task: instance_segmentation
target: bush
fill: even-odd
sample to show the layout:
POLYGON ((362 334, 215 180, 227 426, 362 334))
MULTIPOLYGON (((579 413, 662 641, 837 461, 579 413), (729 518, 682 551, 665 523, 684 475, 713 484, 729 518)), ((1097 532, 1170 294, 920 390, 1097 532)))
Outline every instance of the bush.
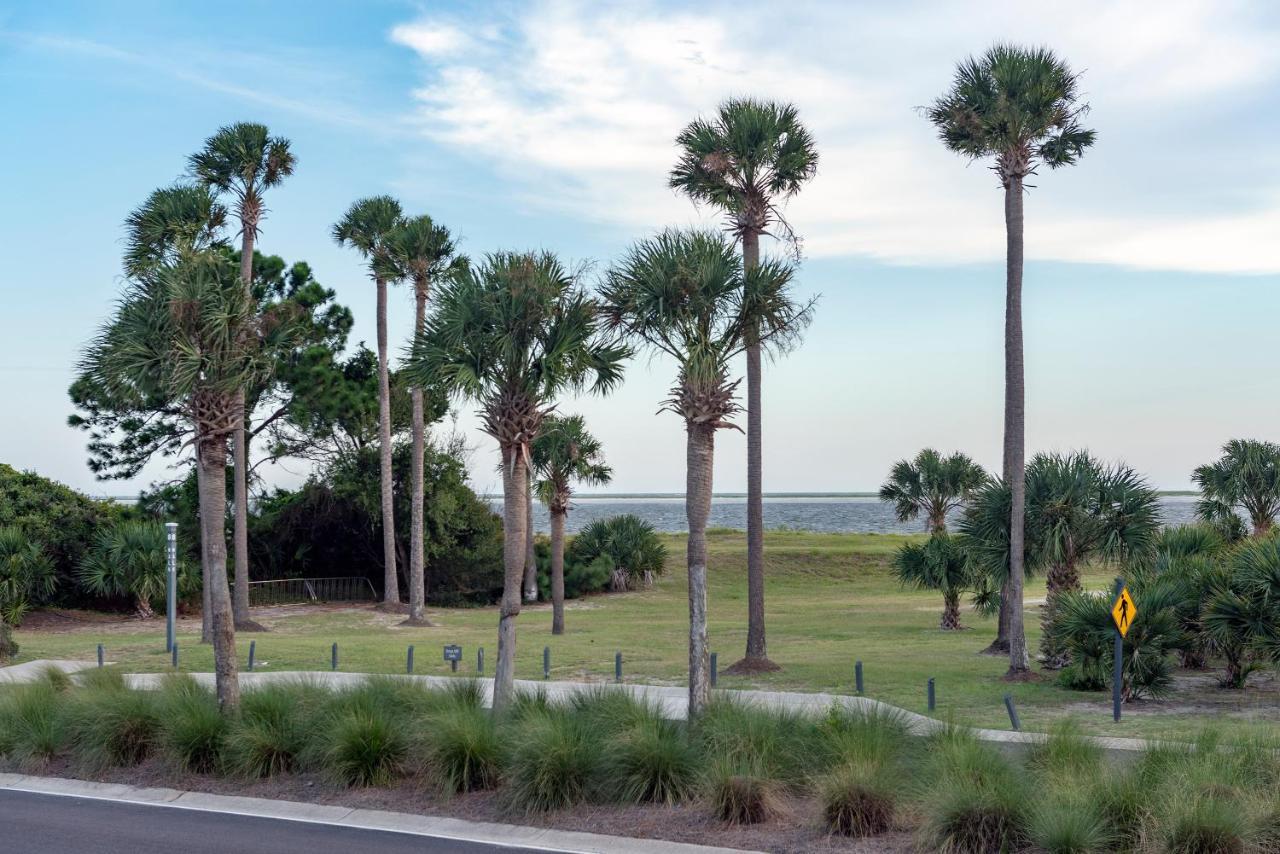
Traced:
POLYGON ((1067 718, 1052 725, 1047 739, 1030 750, 1029 765, 1049 775, 1067 780, 1073 780, 1098 774, 1103 761, 1102 749, 1082 734, 1079 724, 1073 719, 1067 718))
POLYGON ((1042 851, 1046 854, 1097 854, 1118 850, 1105 822, 1086 798, 1061 791, 1050 792, 1049 799, 1038 804, 1032 813, 1029 829, 1030 837, 1037 851, 1042 851))
MULTIPOLYGON (((1183 638, 1176 609, 1182 599, 1176 589, 1152 583, 1149 587, 1135 589, 1135 594, 1142 603, 1142 619, 1134 622, 1124 641, 1122 691, 1125 700, 1166 695, 1172 686, 1172 665, 1170 654, 1182 646, 1183 638)), ((1060 595, 1054 619, 1046 629, 1055 635, 1055 646, 1069 653, 1071 662, 1059 675, 1060 684, 1075 690, 1104 690, 1110 687, 1114 653, 1114 623, 1110 613, 1113 597, 1109 594, 1068 591, 1060 595)))
POLYGON ((934 739, 931 745, 932 767, 924 776, 930 787, 924 794, 922 807, 923 821, 920 831, 922 845, 929 850, 967 854, 1017 850, 1026 844, 1028 836, 1028 805, 1032 800, 1018 773, 991 747, 981 744, 968 734, 949 732, 934 739))
POLYGON ((614 590, 636 589, 647 586, 665 569, 666 551, 653 525, 634 515, 625 514, 589 523, 572 541, 566 553, 566 568, 571 563, 586 567, 601 558, 607 559, 610 575, 610 583, 614 590))
POLYGON ((865 837, 885 832, 893 826, 900 792, 900 771, 883 762, 871 760, 852 760, 838 766, 819 782, 819 794, 825 822, 829 832, 846 836, 865 837))
POLYGON ((503 752, 502 742, 495 727, 492 714, 478 705, 458 704, 432 716, 426 724, 423 739, 423 755, 427 769, 440 783, 442 789, 449 794, 495 788, 499 779, 503 752))
POLYGON ((1167 806, 1158 822, 1156 835, 1160 843, 1160 850, 1170 854, 1242 854, 1251 844, 1251 822, 1242 798, 1202 794, 1198 796, 1175 799, 1167 806))
POLYGON ((606 752, 604 778, 610 782, 615 797, 624 802, 674 805, 691 797, 697 788, 701 761, 700 754, 690 742, 684 729, 676 723, 653 716, 633 720, 619 733, 613 736, 612 748, 606 752))
POLYGON ((160 744, 170 763, 181 770, 199 773, 212 773, 222 769, 228 729, 228 720, 220 713, 214 693, 198 685, 190 676, 170 676, 161 689, 159 703, 161 711, 160 744))
MULTIPOLYGON (((764 776, 788 788, 798 788, 807 781, 808 771, 820 757, 817 722, 806 716, 790 712, 769 710, 721 697, 712 700, 696 722, 694 732, 703 754, 709 757, 728 757, 748 764, 743 776, 764 776)), ((724 773, 732 775, 732 768, 724 773)))
MULTIPOLYGON (((140 617, 147 618, 154 616, 153 606, 164 602, 167 582, 167 533, 161 523, 154 521, 124 521, 114 525, 100 527, 94 538, 93 545, 82 560, 78 570, 78 581, 86 592, 101 597, 128 597, 140 617)), ((179 590, 186 595, 198 592, 200 581, 194 568, 184 561, 179 563, 179 590)))
POLYGON ((780 786, 759 760, 743 759, 722 759, 715 762, 709 776, 707 796, 715 816, 724 822, 735 825, 755 824, 765 822, 776 816, 781 809, 780 786))
POLYGON ((19 627, 28 610, 54 593, 56 582, 55 568, 41 543, 17 527, 0 527, 0 622, 19 627))
POLYGON ((324 727, 323 766, 335 779, 349 786, 371 786, 386 785, 403 772, 408 753, 408 748, 404 729, 394 721, 376 711, 355 708, 330 719, 324 727))
POLYGON ((0 698, 0 753, 21 767, 38 767, 51 759, 66 746, 66 720, 61 708, 64 697, 50 680, 41 680, 33 683, 9 688, 0 698))
POLYGON ((226 760, 229 771, 248 778, 261 778, 294 771, 299 765, 312 732, 312 721, 322 700, 317 694, 323 690, 303 684, 267 686, 250 691, 243 695, 239 718, 232 724, 226 747, 226 760))
POLYGON ((511 757, 508 779, 507 804, 511 810, 528 814, 539 813, 572 806, 586 799, 595 782, 599 763, 600 746, 596 735, 578 718, 559 708, 553 708, 541 713, 528 713, 513 736, 515 744, 511 757))
POLYGON ((111 767, 135 765, 150 755, 156 745, 160 730, 160 712, 157 699, 152 692, 125 688, 122 676, 112 670, 102 670, 112 676, 99 676, 95 684, 77 689, 70 708, 70 744, 79 761, 88 769, 98 771, 111 767))

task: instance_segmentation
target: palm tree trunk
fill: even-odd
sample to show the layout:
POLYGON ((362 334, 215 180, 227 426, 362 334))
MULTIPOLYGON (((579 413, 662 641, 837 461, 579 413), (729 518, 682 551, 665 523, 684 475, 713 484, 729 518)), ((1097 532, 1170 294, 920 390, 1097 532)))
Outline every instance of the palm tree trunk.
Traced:
POLYGON ((214 650, 216 691, 219 708, 224 713, 232 713, 239 705, 238 673, 231 599, 227 583, 226 562, 227 555, 225 538, 226 486, 225 482, 226 440, 210 441, 199 441, 199 464, 203 472, 200 485, 200 506, 205 563, 203 572, 211 603, 211 631, 214 650))
MULTIPOLYGON (((250 630, 261 627, 252 624, 249 603, 248 496, 248 459, 246 423, 249 416, 246 406, 246 391, 242 387, 237 393, 236 403, 242 415, 238 421, 232 438, 233 454, 233 546, 235 582, 232 608, 236 628, 250 630)), ((252 278, 255 225, 242 219, 241 276, 247 294, 252 298, 252 278)))
POLYGON ((958 630, 962 627, 960 623, 959 594, 955 591, 949 590, 944 593, 944 609, 942 615, 940 627, 944 630, 958 630))
MULTIPOLYGON (((767 657, 765 614, 765 581, 763 523, 762 451, 762 410, 761 395, 762 373, 762 347, 753 329, 746 339, 747 421, 747 556, 748 620, 747 641, 744 659, 729 669, 747 672, 779 669, 767 657)), ((745 270, 755 269, 759 262, 759 234, 749 231, 743 235, 743 260, 745 270)))
MULTIPOLYGON (((209 565, 208 552, 209 536, 204 527, 203 508, 199 512, 201 543, 201 644, 212 644, 212 625, 211 620, 212 612, 211 591, 212 587, 207 571, 209 565)), ((205 490, 205 472, 197 449, 195 463, 197 482, 198 495, 202 501, 205 490)))
POLYGON ((394 516, 389 373, 387 349, 387 283, 380 275, 376 278, 377 298, 377 337, 379 377, 379 421, 382 527, 384 559, 384 590, 382 608, 388 611, 399 611, 401 607, 398 586, 394 516))
POLYGON ((564 635, 564 548, 565 510, 552 508, 550 512, 551 580, 551 588, 553 612, 552 635, 564 635))
MULTIPOLYGON (((425 421, 423 389, 415 387, 412 391, 412 476, 409 598, 410 603, 408 623, 416 625, 427 625, 425 610, 426 589, 425 580, 425 536, 424 505, 425 483, 424 463, 425 447, 425 421)), ((420 337, 424 330, 427 295, 426 281, 417 281, 415 292, 415 337, 420 337)))
POLYGON ((523 585, 525 602, 534 602, 538 599, 536 556, 533 515, 534 507, 532 472, 526 469, 526 530, 523 585))
POLYGON ((497 664, 495 670, 492 709, 499 713, 511 699, 514 689, 514 672, 516 649, 516 623, 521 607, 521 589, 527 532, 527 476, 523 449, 518 446, 502 448, 504 499, 504 583, 500 611, 497 664))
POLYGON ((1075 560, 1068 560, 1050 566, 1046 575, 1046 602, 1041 611, 1041 655, 1044 666, 1050 669, 1061 669, 1070 663, 1070 654, 1059 641, 1053 629, 1053 625, 1063 595, 1068 592, 1079 592, 1082 588, 1079 572, 1075 560))
POLYGON ((1025 424, 1025 393, 1022 316, 1023 242, 1023 186, 1021 177, 1010 177, 1005 190, 1005 212, 1007 236, 1007 277, 1005 347, 1005 409, 1004 460, 1011 493, 1010 548, 1010 567, 1008 583, 1008 623, 1010 665, 1007 678, 1021 678, 1030 672, 1030 663, 1025 634, 1023 606, 1024 594, 1025 424))
POLYGON ((707 564, 706 527, 711 505, 714 447, 714 428, 703 424, 687 423, 686 516, 689 530, 687 553, 689 610, 690 615, 689 638, 689 695, 688 714, 690 719, 697 717, 706 707, 710 699, 708 634, 707 629, 707 564))

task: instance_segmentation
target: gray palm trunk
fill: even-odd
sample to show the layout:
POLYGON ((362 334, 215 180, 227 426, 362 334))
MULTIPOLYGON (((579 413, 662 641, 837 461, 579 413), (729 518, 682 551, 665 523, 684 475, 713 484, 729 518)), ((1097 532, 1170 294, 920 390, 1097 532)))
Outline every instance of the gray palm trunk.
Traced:
MULTIPOLYGON (((233 457, 233 498, 234 502, 233 543, 235 581, 232 605, 233 617, 237 628, 250 628, 248 525, 248 492, 247 477, 248 457, 246 424, 249 414, 246 408, 246 393, 242 387, 237 394, 237 406, 241 414, 232 437, 233 457)), ((247 293, 251 294, 254 239, 254 225, 242 221, 241 276, 247 293)))
POLYGON ((500 610, 497 663, 495 670, 492 709, 498 713, 511 701, 514 690, 514 675, 516 648, 516 624, 521 608, 521 593, 527 533, 527 510, 528 478, 523 449, 517 446, 502 448, 504 500, 504 582, 500 610))
POLYGON ((566 512, 563 508, 554 507, 550 508, 551 590, 553 610, 552 635, 564 635, 564 600, 565 596, 564 583, 564 540, 566 512))
MULTIPOLYGON (((761 393, 762 371, 762 347, 753 330, 746 340, 747 422, 747 541, 748 623, 745 662, 755 664, 767 662, 765 615, 765 580, 763 526, 762 449, 762 412, 761 393)), ((744 270, 753 270, 759 263, 759 234, 749 231, 743 235, 744 270)))
POLYGON ((200 510, 204 548, 203 582, 209 598, 211 636, 214 649, 216 694, 220 711, 229 712, 238 707, 240 698, 232 606, 226 571, 227 554, 225 537, 226 487, 225 481, 226 449, 225 441, 200 441, 199 446, 200 487, 200 510))
POLYGON ((399 611, 401 605, 398 586, 394 518, 390 401, 387 334, 387 283, 383 277, 377 275, 375 279, 377 292, 377 337, 379 380, 379 428, 382 526, 384 555, 384 591, 382 607, 387 610, 399 611))
MULTIPOLYGON (((425 422, 423 390, 415 387, 411 392, 412 404, 412 483, 411 506, 411 543, 409 589, 409 622, 426 623, 425 605, 426 597, 425 572, 425 532, 424 509, 425 477, 424 466, 425 444, 425 422)), ((415 290, 415 334, 418 338, 423 334, 428 293, 426 282, 417 282, 415 290)))
POLYGON ((526 532, 524 560, 524 574, 523 578, 524 600, 528 602, 535 602, 538 597, 536 559, 533 513, 534 509, 534 493, 532 481, 532 472, 528 471, 526 486, 526 532))
MULTIPOLYGON (((211 592, 212 588, 206 570, 209 564, 208 549, 210 534, 204 529, 203 505, 201 505, 200 515, 201 549, 201 566, 202 570, 201 581, 201 643, 212 644, 212 607, 211 592)), ((198 450, 195 459, 198 494, 202 502, 205 494, 205 472, 198 450)))
POLYGON ((688 422, 686 426, 687 433, 686 512, 689 533, 687 549, 689 612, 689 690, 688 713, 691 720, 706 708, 710 698, 709 659, 707 624, 707 562, 706 527, 711 505, 714 446, 714 427, 688 422))
POLYGON ((941 630, 959 630, 961 626, 960 622, 959 593, 953 590, 944 591, 944 608, 941 619, 940 626, 941 630))
POLYGON ((1030 663, 1025 634, 1023 606, 1024 594, 1025 450, 1025 392, 1022 318, 1023 240, 1023 185, 1021 177, 1011 176, 1005 188, 1005 213, 1007 236, 1007 274, 1005 352, 1005 404, 1004 467, 1011 491, 1010 562, 1008 579, 1007 618, 1010 664, 1008 675, 1016 677, 1029 672, 1030 663))

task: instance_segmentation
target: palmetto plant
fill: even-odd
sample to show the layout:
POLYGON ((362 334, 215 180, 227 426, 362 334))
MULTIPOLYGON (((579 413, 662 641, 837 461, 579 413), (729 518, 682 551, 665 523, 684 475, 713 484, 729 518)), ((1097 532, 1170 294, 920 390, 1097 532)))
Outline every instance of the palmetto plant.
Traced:
POLYGON ((925 448, 912 461, 902 460, 894 465, 887 480, 880 489, 880 500, 894 505, 895 515, 899 521, 906 522, 923 515, 930 533, 945 532, 947 514, 963 505, 977 488, 986 482, 987 476, 983 468, 966 455, 958 452, 944 457, 934 449, 925 448))
POLYGON ((18 527, 2 527, 0 531, 0 622, 13 626, 20 625, 29 608, 51 594, 55 590, 56 578, 53 563, 39 543, 29 538, 18 527))
POLYGON ((790 326, 785 323, 760 327, 747 315, 744 304, 748 298, 773 305, 780 314, 790 316, 792 266, 772 260, 744 270, 729 240, 715 233, 668 231, 634 246, 608 273, 602 297, 610 324, 642 347, 670 356, 679 365, 677 380, 662 408, 683 417, 687 433, 686 510, 689 532, 687 551, 690 618, 689 714, 696 716, 706 707, 709 697, 709 652, 707 644, 706 525, 710 509, 715 431, 736 426, 730 420, 740 409, 736 399, 737 381, 730 378, 729 362, 746 349, 751 335, 767 345, 775 334, 782 340, 790 326))
POLYGON ((602 444, 586 428, 585 421, 581 415, 559 416, 552 414, 544 418, 540 430, 531 447, 532 470, 537 478, 536 489, 538 496, 548 509, 551 523, 551 584, 553 611, 552 634, 564 634, 564 529, 574 485, 599 486, 611 481, 612 471, 603 461, 602 444))
POLYGON ((152 603, 164 599, 167 582, 167 535, 162 524, 150 521, 128 521, 100 529, 78 569, 79 582, 91 593, 101 596, 127 596, 133 599, 138 616, 145 619, 155 616, 152 603))
MULTIPOLYGON (((696 203, 710 204, 724 212, 728 229, 741 241, 744 271, 751 272, 760 262, 759 237, 771 233, 799 246, 780 206, 817 173, 818 154, 813 140, 793 105, 744 98, 725 101, 712 118, 694 120, 675 139, 681 154, 669 177, 669 185, 690 197, 696 203)), ((810 320, 812 305, 780 304, 770 292, 758 300, 747 295, 742 306, 746 322, 748 487, 747 510, 748 565, 748 631, 746 655, 737 666, 746 671, 778 669, 767 658, 764 601, 761 368, 762 341, 770 337, 779 346, 787 336, 793 344, 810 320), (783 317, 786 321, 784 329, 777 328, 783 317)))
POLYGON ((603 557, 610 572, 610 583, 615 592, 648 586, 656 575, 661 574, 665 568, 666 550, 653 525, 633 514, 622 514, 592 522, 583 528, 574 539, 571 550, 572 556, 577 563, 590 563, 603 557))
MULTIPOLYGON (((387 238, 388 255, 400 278, 412 281, 415 300, 414 335, 421 335, 425 329, 427 305, 431 284, 455 267, 466 263, 465 259, 456 255, 454 242, 447 228, 436 224, 427 214, 401 220, 387 238)), ((411 391, 412 411, 412 471, 409 594, 409 624, 427 625, 425 610, 426 592, 425 588, 424 465, 426 434, 423 388, 416 385, 411 391)))
POLYGON ((1023 241, 1023 196, 1026 178, 1042 163, 1054 168, 1075 164, 1095 139, 1095 133, 1080 124, 1089 107, 1080 100, 1078 76, 1049 50, 997 44, 980 57, 971 57, 959 64, 951 87, 926 110, 945 147, 972 160, 994 158, 994 170, 1003 189, 1007 238, 1005 352, 1005 405, 1003 481, 1011 485, 1010 517, 1011 563, 1002 597, 1002 627, 1007 627, 1011 677, 1018 677, 1029 669, 1022 612, 1024 569, 1022 562, 1025 446, 1025 398, 1022 317, 1023 241))
MULTIPOLYGON (((241 122, 223 128, 207 139, 203 148, 191 156, 189 163, 192 174, 203 184, 220 193, 230 194, 241 228, 241 280, 252 300, 253 256, 260 223, 265 213, 263 195, 266 189, 276 186, 292 173, 296 162, 287 139, 271 136, 265 124, 241 122)), ((247 390, 240 389, 242 417, 232 436, 234 500, 233 552, 235 571, 233 614, 238 629, 261 630, 261 626, 251 620, 249 607, 248 496, 248 463, 246 422, 252 413, 246 404, 247 390)))
POLYGON ((893 566, 898 580, 903 585, 942 592, 944 603, 940 626, 944 631, 961 629, 959 605, 960 598, 965 592, 981 585, 981 573, 976 571, 960 539, 949 537, 944 529, 932 534, 926 543, 909 543, 901 547, 894 557, 893 566))
POLYGON ((1202 493, 1197 505, 1197 514, 1206 521, 1230 528, 1238 518, 1237 507, 1244 510, 1253 528, 1254 536, 1264 536, 1271 530, 1280 511, 1280 445, 1266 441, 1233 439, 1223 446, 1223 455, 1218 461, 1198 467, 1193 474, 1193 479, 1202 493))
POLYGON ((401 205, 390 196, 377 196, 359 200, 351 205, 341 221, 333 227, 333 236, 338 245, 354 247, 368 262, 377 293, 377 308, 376 312, 379 384, 379 427, 382 531, 383 535, 384 585, 382 608, 391 611, 401 610, 396 564, 391 433, 391 411, 387 340, 387 284, 401 274, 392 258, 390 240, 402 221, 401 205))
POLYGON ((1206 598, 1203 608, 1204 633, 1211 649, 1225 658, 1226 668, 1223 687, 1244 688, 1250 673, 1263 663, 1280 661, 1280 535, 1249 540, 1226 558, 1223 571, 1210 579, 1207 589, 1200 593, 1206 598))
POLYGON ((626 349, 602 335, 598 307, 576 280, 551 253, 497 252, 486 257, 480 264, 456 269, 442 284, 424 333, 416 337, 406 374, 414 384, 439 385, 454 395, 479 404, 482 429, 498 442, 502 460, 504 503, 504 585, 499 624, 498 659, 495 674, 494 707, 499 710, 512 699, 517 618, 519 614, 527 530, 526 507, 530 446, 559 394, 568 391, 608 392, 620 381, 626 349))

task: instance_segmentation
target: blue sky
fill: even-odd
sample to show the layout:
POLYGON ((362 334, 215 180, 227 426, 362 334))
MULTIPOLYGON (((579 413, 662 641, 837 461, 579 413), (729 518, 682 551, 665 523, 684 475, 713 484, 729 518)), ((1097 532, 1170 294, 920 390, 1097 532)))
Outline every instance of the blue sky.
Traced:
MULTIPOLYGON (((664 186, 678 128, 728 95, 748 94, 794 101, 821 149, 820 174, 786 210, 805 247, 801 288, 822 298, 803 347, 765 370, 766 490, 873 490, 894 460, 927 445, 967 451, 991 467, 1000 459, 1003 242, 1000 193, 989 171, 945 152, 915 109, 945 89, 955 61, 1000 39, 1049 44, 1082 71, 1099 143, 1077 168, 1039 175, 1027 200, 1026 328, 1030 449, 1090 448, 1105 459, 1125 459, 1163 488, 1187 487, 1190 470, 1233 435, 1280 440, 1280 147, 1280 17, 1269 3, 1029 3, 780 4, 280 2, 199 4, 21 1, 0 7, 0 104, 8 120, 0 140, 5 192, 0 218, 4 255, 0 377, 9 404, 0 420, 0 460, 100 493, 123 494, 166 474, 158 465, 134 483, 97 484, 85 464, 83 436, 65 426, 73 361, 120 289, 121 221, 154 188, 180 177, 188 154, 222 123, 260 120, 292 140, 299 168, 269 199, 261 247, 289 259, 305 259, 357 314, 356 340, 373 341, 373 290, 355 255, 332 244, 328 229, 353 199, 386 191, 453 228, 467 252, 544 247, 601 269, 632 241, 666 225, 715 223, 664 186)), ((654 414, 672 378, 669 363, 641 358, 613 399, 568 401, 562 409, 583 412, 604 442, 619 491, 679 491, 683 482, 683 432, 675 416, 654 414)), ((716 489, 743 490, 743 438, 727 431, 718 438, 716 489)), ((458 421, 477 447, 471 462, 477 488, 497 488, 491 444, 464 409, 458 421)), ((392 294, 392 341, 409 334, 411 297, 404 289, 392 294)), ((270 479, 296 483, 306 467, 287 462, 270 479)))

